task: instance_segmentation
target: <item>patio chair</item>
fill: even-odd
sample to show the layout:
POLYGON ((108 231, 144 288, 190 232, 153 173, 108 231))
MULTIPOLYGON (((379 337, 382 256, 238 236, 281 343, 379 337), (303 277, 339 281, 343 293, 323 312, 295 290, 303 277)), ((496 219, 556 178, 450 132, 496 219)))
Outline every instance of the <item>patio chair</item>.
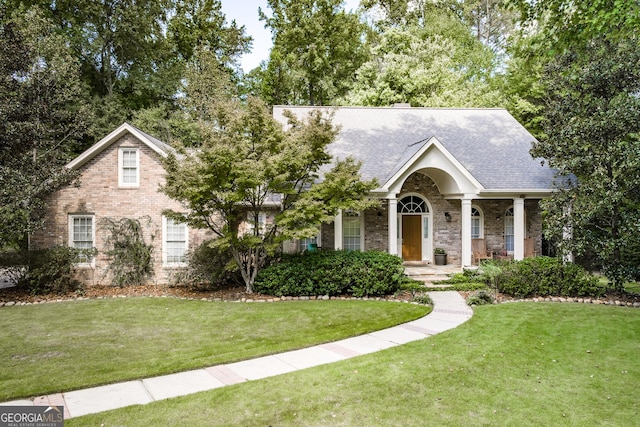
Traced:
POLYGON ((524 257, 533 257, 537 256, 537 252, 535 250, 535 243, 533 239, 531 238, 525 238, 524 241, 524 257))
POLYGON ((472 239, 472 262, 478 264, 479 264, 481 260, 488 259, 493 259, 492 254, 487 251, 486 246, 485 239, 479 238, 475 239, 472 239))

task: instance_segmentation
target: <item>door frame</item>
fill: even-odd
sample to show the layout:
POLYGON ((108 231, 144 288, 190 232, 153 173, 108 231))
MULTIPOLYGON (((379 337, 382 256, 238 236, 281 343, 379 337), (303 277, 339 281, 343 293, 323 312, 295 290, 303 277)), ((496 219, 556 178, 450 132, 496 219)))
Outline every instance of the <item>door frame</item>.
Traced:
POLYGON ((423 195, 416 193, 407 193, 398 198, 398 216, 397 225, 398 247, 400 250, 400 256, 402 256, 402 244, 403 238, 402 217, 406 215, 421 216, 420 231, 422 238, 421 246, 422 248, 422 262, 433 262, 433 210, 431 205, 428 200, 423 195), (427 212, 401 212, 402 207, 400 201, 410 196, 417 197, 426 203, 427 212))

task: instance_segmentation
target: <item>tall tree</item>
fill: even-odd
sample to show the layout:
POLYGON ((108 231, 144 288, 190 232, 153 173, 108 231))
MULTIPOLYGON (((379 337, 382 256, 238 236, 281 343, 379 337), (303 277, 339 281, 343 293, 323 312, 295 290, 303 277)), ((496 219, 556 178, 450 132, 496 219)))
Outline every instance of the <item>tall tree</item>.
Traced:
POLYGON ((273 44, 269 60, 262 73, 262 96, 268 104, 315 105, 328 105, 336 98, 345 94, 350 86, 355 72, 367 57, 363 42, 366 28, 360 21, 356 14, 345 12, 343 0, 268 0, 268 5, 272 11, 272 15, 268 16, 261 10, 260 15, 272 32, 273 44))
POLYGON ((249 50, 251 39, 244 34, 244 27, 239 27, 235 22, 227 23, 221 8, 221 0, 56 0, 7 0, 8 8, 16 8, 22 3, 40 6, 56 24, 59 31, 65 34, 72 49, 81 64, 81 77, 89 89, 96 114, 92 127, 93 137, 101 137, 142 109, 162 107, 176 109, 176 96, 179 92, 186 64, 191 61, 197 49, 207 49, 216 54, 220 63, 228 67, 230 71, 235 69, 239 55, 249 50))
POLYGON ((83 96, 84 91, 79 78, 79 64, 67 47, 68 40, 56 33, 53 24, 35 8, 29 9, 17 8, 12 15, 6 15, 6 9, 0 9, 0 217, 0 246, 18 241, 41 225, 42 214, 46 206, 45 199, 48 194, 71 181, 74 176, 63 166, 69 161, 71 153, 84 136, 89 120, 89 110, 83 96))
MULTIPOLYGON (((281 239, 309 236, 316 233, 320 224, 334 217, 340 209, 361 208, 371 205, 365 199, 368 193, 376 184, 372 182, 364 183, 359 180, 359 165, 350 159, 338 162, 319 180, 322 168, 329 166, 332 160, 326 149, 338 132, 331 124, 330 119, 317 112, 302 120, 291 116, 286 130, 274 119, 265 104, 252 96, 244 104, 233 98, 227 100, 203 92, 195 104, 199 110, 198 116, 203 138, 198 150, 179 149, 180 156, 170 156, 165 163, 166 183, 162 189, 170 197, 182 203, 188 213, 174 212, 167 213, 195 227, 208 229, 218 236, 214 244, 229 248, 243 277, 248 292, 252 292, 254 281, 268 254, 273 252, 281 239), (275 219, 267 224, 259 222, 261 215, 268 210, 276 213, 275 219)), ((224 74, 215 75, 216 70, 202 70, 211 72, 210 76, 193 76, 218 87, 228 87, 224 74)), ((204 82, 192 81, 188 87, 196 90, 204 82)))
POLYGON ((556 193, 547 203, 547 235, 559 239, 564 248, 578 255, 591 254, 613 283, 619 286, 633 273, 637 274, 640 225, 639 169, 640 161, 640 42, 637 33, 640 5, 636 2, 597 1, 551 1, 544 5, 533 2, 544 37, 540 43, 545 52, 554 52, 546 66, 544 84, 546 95, 544 99, 544 137, 534 146, 533 155, 544 158, 566 178, 556 193), (571 232, 570 238, 562 238, 568 227, 571 232), (556 18, 555 13, 560 14, 564 19, 556 18))
POLYGON ((491 50, 475 39, 468 26, 463 23, 460 18, 449 10, 441 8, 427 8, 419 23, 408 25, 392 25, 384 28, 378 40, 371 48, 371 58, 358 70, 356 81, 352 89, 342 102, 354 105, 388 105, 398 102, 404 102, 416 106, 459 107, 482 107, 499 105, 502 100, 500 93, 492 88, 491 83, 494 66, 494 56, 491 50))

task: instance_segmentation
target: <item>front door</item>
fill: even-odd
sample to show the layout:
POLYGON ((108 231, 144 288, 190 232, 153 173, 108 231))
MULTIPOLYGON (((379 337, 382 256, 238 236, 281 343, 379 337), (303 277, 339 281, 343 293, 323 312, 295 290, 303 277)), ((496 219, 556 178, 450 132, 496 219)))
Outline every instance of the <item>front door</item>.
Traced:
POLYGON ((421 227, 422 219, 422 215, 402 215, 402 258, 406 261, 422 261, 422 232, 421 227))

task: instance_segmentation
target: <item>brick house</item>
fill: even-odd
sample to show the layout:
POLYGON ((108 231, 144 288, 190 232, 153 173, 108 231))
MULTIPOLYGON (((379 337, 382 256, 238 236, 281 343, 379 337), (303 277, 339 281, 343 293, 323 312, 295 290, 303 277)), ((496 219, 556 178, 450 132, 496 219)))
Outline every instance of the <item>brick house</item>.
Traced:
MULTIPOLYGON (((353 156, 362 162, 362 179, 377 179, 379 186, 370 195, 380 201, 379 207, 362 212, 342 212, 332 223, 323 225, 315 238, 284 243, 285 252, 306 249, 310 243, 326 249, 380 250, 399 255, 407 261, 433 262, 433 250, 440 247, 447 252, 449 264, 472 265, 472 239, 482 239, 489 251, 507 254, 518 260, 525 257, 525 246, 540 254, 542 244, 542 217, 538 202, 552 193, 553 171, 531 157, 528 151, 534 138, 504 109, 435 109, 400 107, 378 108, 350 107, 321 107, 334 116, 332 122, 340 128, 339 136, 328 149, 335 158, 353 156)), ((211 236, 202 230, 192 230, 161 215, 164 209, 180 210, 182 206, 157 190, 165 178, 161 160, 173 150, 170 146, 130 125, 125 123, 66 165, 80 173, 80 185, 63 188, 50 197, 45 227, 30 237, 30 245, 37 247, 63 245, 98 248, 98 257, 80 268, 84 281, 90 285, 106 281, 104 273, 107 261, 101 251, 104 247, 99 225, 102 218, 147 218, 150 225, 145 232, 148 242, 153 235, 155 283, 166 283, 174 271, 183 267, 187 251, 211 236)), ((306 116, 313 107, 274 106, 273 115, 285 125, 284 110, 289 110, 300 117, 306 116)), ((268 223, 274 215, 260 213, 268 223)))
MULTIPOLYGON (((326 107, 326 112, 333 115, 332 123, 340 128, 340 133, 329 149, 334 158, 354 157, 362 162, 361 172, 363 180, 377 179, 379 186, 371 195, 381 201, 379 207, 365 212, 350 212, 339 215, 333 223, 323 225, 317 237, 318 245, 326 249, 380 250, 401 256, 405 261, 433 262, 434 249, 442 247, 448 255, 448 263, 468 266, 472 264, 472 241, 479 238, 489 252, 518 259, 542 252, 542 214, 538 202, 552 193, 554 172, 528 153, 535 138, 504 109, 443 109, 415 108, 402 105, 387 108, 371 107, 326 107)), ((313 107, 275 106, 274 117, 285 124, 284 110, 289 110, 299 117, 305 117, 313 107)))
POLYGON ((145 229, 145 241, 154 243, 154 281, 165 284, 173 271, 184 266, 185 254, 189 247, 194 247, 210 236, 202 230, 189 229, 183 224, 178 224, 161 214, 164 209, 180 210, 182 206, 157 190, 164 179, 164 170, 160 160, 168 155, 172 148, 166 144, 130 125, 125 123, 95 144, 67 165, 70 169, 80 171, 80 186, 70 185, 56 192, 50 199, 44 228, 30 237, 30 246, 35 247, 49 247, 55 245, 68 245, 81 248, 94 247, 98 248, 98 256, 90 262, 79 265, 78 272, 84 283, 91 284, 109 283, 104 273, 107 261, 102 253, 104 236, 100 231, 100 220, 104 218, 118 219, 123 218, 140 219, 145 229))

